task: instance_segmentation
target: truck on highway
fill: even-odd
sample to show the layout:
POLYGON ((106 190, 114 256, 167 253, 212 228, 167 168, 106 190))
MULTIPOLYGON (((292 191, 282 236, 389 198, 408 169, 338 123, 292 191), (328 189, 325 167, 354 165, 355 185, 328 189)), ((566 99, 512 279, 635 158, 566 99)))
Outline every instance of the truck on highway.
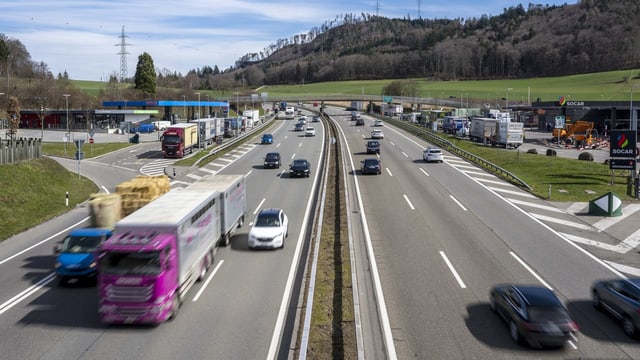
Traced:
POLYGON ((193 190, 202 189, 210 189, 220 192, 220 201, 222 204, 220 237, 219 241, 219 245, 224 246, 228 246, 231 238, 237 229, 241 227, 244 223, 246 212, 246 180, 244 175, 226 175, 218 174, 204 177, 188 187, 193 190))
POLYGON ((473 117, 471 120, 469 135, 470 140, 476 142, 480 142, 484 144, 489 144, 491 139, 492 135, 496 133, 496 128, 499 121, 498 119, 490 118, 473 117))
POLYGON ((248 128, 252 128, 260 123, 260 115, 259 110, 246 110, 243 112, 243 116, 246 122, 246 127, 248 128))
POLYGON ((176 316, 179 308, 188 291, 198 279, 202 279, 213 262, 220 231, 219 227, 221 207, 218 194, 215 190, 204 191, 202 190, 192 191, 187 188, 181 189, 174 189, 136 212, 118 222, 115 227, 114 235, 104 243, 101 249, 98 279, 99 315, 102 322, 118 324, 135 324, 139 323, 158 324, 176 316))
POLYGON ((181 123, 175 124, 166 129, 161 138, 163 158, 182 158, 187 154, 192 152, 194 147, 197 143, 198 139, 198 125, 194 123, 181 123))
POLYGON ((524 124, 522 123, 505 121, 501 121, 497 123, 495 134, 494 132, 491 138, 491 143, 493 146, 497 146, 517 148, 523 144, 524 138, 524 124))
POLYGON ((191 123, 197 124, 198 128, 198 147, 205 147, 214 143, 215 143, 218 137, 223 137, 224 133, 224 119, 218 118, 204 118, 200 119, 192 120, 191 123))
POLYGON ((208 270, 213 264, 218 245, 224 237, 225 210, 237 215, 245 200, 244 177, 235 179, 226 194, 215 189, 217 181, 225 184, 225 180, 216 180, 207 177, 185 188, 172 190, 116 223, 113 236, 104 243, 101 248, 98 278, 99 315, 102 322, 116 324, 158 324, 175 317, 188 292, 195 282, 204 279, 208 270))

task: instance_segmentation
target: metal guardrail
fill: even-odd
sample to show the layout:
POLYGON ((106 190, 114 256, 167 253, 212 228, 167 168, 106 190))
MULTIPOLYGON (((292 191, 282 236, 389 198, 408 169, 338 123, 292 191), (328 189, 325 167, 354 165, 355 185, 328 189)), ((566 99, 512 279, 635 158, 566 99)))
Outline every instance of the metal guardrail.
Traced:
POLYGON ((261 131, 265 127, 269 125, 275 118, 275 114, 272 114, 269 119, 265 118, 264 122, 257 126, 253 126, 250 131, 244 133, 231 139, 231 141, 225 142, 222 144, 213 148, 209 153, 196 161, 193 165, 195 167, 199 166, 200 163, 211 158, 211 157, 215 156, 220 152, 233 147, 237 144, 245 141, 247 137, 253 136, 255 134, 261 131))
POLYGON ((372 116, 383 119, 383 120, 418 136, 438 146, 467 160, 516 185, 531 191, 534 191, 526 182, 507 170, 469 152, 459 148, 449 141, 441 137, 431 130, 408 122, 387 117, 383 117, 374 114, 372 116))

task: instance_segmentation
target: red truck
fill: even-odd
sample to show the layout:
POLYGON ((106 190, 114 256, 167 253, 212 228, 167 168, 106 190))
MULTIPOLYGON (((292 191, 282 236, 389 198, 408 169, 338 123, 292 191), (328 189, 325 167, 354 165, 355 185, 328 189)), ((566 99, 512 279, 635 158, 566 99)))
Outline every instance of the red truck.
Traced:
POLYGON ((198 141, 198 127, 197 123, 180 123, 168 127, 163 134, 161 138, 162 150, 164 158, 181 158, 185 155, 192 152, 195 145, 198 141))

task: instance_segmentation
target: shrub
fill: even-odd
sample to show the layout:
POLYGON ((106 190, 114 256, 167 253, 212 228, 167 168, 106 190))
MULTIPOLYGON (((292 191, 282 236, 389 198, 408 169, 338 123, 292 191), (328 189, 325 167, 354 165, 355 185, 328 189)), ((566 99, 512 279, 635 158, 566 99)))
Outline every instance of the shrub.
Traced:
POLYGON ((555 150, 551 149, 547 149, 546 154, 546 156, 556 156, 557 154, 555 150))
POLYGON ((538 154, 537 149, 533 148, 530 149, 529 150, 528 148, 527 153, 532 154, 537 154, 537 152, 538 154))
POLYGON ((578 157, 578 160, 593 161, 594 161, 594 159, 593 155, 589 152, 585 152, 587 151, 580 153, 578 157))

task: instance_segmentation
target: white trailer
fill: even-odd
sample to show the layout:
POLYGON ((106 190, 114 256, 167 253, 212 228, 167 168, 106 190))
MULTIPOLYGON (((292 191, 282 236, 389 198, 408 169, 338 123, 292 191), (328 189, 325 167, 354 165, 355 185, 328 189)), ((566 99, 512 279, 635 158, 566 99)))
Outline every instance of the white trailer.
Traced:
POLYGON ((223 136, 224 129, 220 132, 219 133, 219 128, 218 123, 222 121, 222 129, 224 128, 224 124, 222 119, 214 118, 203 118, 190 121, 198 124, 198 147, 205 147, 213 144, 218 136, 223 136))
POLYGON ((510 122, 499 122, 496 128, 496 132, 492 138, 492 145, 497 146, 510 147, 517 148, 523 144, 524 138, 524 128, 523 123, 510 122))
POLYGON ((227 246, 236 230, 243 225, 246 213, 246 179, 244 175, 228 175, 217 174, 204 177, 188 187, 193 190, 201 189, 217 191, 220 195, 220 202, 222 205, 220 239, 219 244, 223 246, 227 246))
POLYGON ((471 121, 469 136, 471 141, 480 142, 486 144, 496 132, 496 128, 499 121, 498 119, 486 118, 472 118, 471 121))
POLYGON ((243 116, 245 119, 247 128, 252 128, 257 125, 258 125, 260 121, 260 117, 259 110, 246 110, 243 112, 243 116))

